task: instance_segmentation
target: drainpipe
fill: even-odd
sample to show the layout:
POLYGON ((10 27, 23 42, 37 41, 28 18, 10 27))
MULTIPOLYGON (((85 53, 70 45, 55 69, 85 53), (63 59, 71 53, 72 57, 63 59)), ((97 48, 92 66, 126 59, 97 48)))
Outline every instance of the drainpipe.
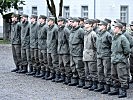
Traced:
POLYGON ((94 0, 94 20, 96 17, 96 0, 94 0))

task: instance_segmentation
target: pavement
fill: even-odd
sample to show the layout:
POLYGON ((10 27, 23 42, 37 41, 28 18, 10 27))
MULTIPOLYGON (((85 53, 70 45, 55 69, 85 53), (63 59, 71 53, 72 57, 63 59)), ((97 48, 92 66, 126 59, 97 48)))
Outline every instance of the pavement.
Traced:
POLYGON ((35 78, 31 76, 28 76, 24 74, 13 73, 9 72, 14 68, 15 68, 14 62, 12 56, 11 45, 9 44, 4 45, 0 44, 0 100, 133 100, 133 84, 130 84, 130 88, 127 92, 128 94, 127 98, 119 99, 117 95, 115 96, 110 96, 99 93, 97 93, 92 91, 81 89, 75 88, 77 87, 72 87, 65 85, 64 85, 61 83, 54 83, 50 81, 43 80, 39 78, 35 78))

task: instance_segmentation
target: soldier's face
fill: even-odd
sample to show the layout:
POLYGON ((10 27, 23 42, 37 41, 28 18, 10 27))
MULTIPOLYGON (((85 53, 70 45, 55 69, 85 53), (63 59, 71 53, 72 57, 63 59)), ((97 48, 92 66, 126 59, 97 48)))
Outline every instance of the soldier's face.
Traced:
POLYGON ((62 26, 64 22, 62 21, 58 21, 57 24, 58 22, 58 26, 62 26))
POLYGON ((74 21, 70 20, 68 21, 68 25, 72 26, 73 22, 74 21))
POLYGON ((25 20, 24 16, 23 18, 22 16, 21 21, 24 22, 25 20))
POLYGON ((16 17, 12 17, 12 19, 11 17, 12 21, 16 21, 16 17))
POLYGON ((51 20, 48 20, 48 25, 53 25, 55 23, 51 20))
POLYGON ((107 27, 105 25, 99 25, 99 30, 103 30, 107 27))
POLYGON ((35 18, 32 18, 30 19, 31 23, 32 23, 36 21, 35 18))
POLYGON ((130 29, 133 30, 133 25, 132 26, 131 24, 130 29))
POLYGON ((117 28, 115 25, 114 30, 115 35, 116 34, 119 33, 120 30, 118 26, 117 28))
POLYGON ((91 24, 86 23, 84 24, 85 28, 89 28, 93 25, 91 24))
POLYGON ((74 21, 72 24, 73 27, 76 27, 78 24, 78 22, 74 21))
POLYGON ((43 23, 41 22, 45 21, 41 18, 39 18, 38 22, 39 20, 39 23, 43 23))

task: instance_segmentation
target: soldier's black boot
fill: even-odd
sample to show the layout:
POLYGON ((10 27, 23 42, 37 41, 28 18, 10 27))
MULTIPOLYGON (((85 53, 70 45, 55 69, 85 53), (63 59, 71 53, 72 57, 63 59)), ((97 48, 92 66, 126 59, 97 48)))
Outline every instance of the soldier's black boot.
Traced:
POLYGON ((67 84, 70 86, 74 86, 78 85, 78 78, 71 78, 71 83, 67 84))
POLYGON ((43 75, 42 79, 47 79, 49 77, 50 73, 49 71, 46 71, 44 77, 43 75))
POLYGON ((108 92, 108 95, 118 95, 119 93, 119 88, 116 88, 116 87, 112 90, 114 91, 108 92))
POLYGON ((98 88, 93 91, 97 92, 102 92, 104 89, 104 85, 101 81, 98 88))
POLYGON ((110 84, 106 84, 105 86, 105 90, 102 91, 101 94, 108 94, 109 91, 110 93, 110 84))
POLYGON ((45 76, 45 71, 40 71, 40 74, 35 76, 38 78, 40 78, 45 76))
POLYGON ((78 83, 77 88, 83 88, 81 87, 85 86, 85 80, 83 79, 79 79, 79 85, 78 83))
POLYGON ((58 83, 66 81, 65 80, 65 74, 61 75, 61 78, 60 79, 56 81, 58 83))
POLYGON ((29 65, 29 72, 26 73, 26 75, 29 75, 32 71, 33 73, 33 66, 31 65, 29 65))
POLYGON ((22 70, 18 73, 27 73, 28 69, 27 71, 27 65, 25 65, 23 66, 23 70, 22 70))
POLYGON ((92 91, 98 88, 98 81, 93 81, 93 84, 91 88, 88 89, 91 91, 92 91))
POLYGON ((127 97, 127 93, 126 88, 120 88, 120 89, 119 93, 118 98, 122 98, 127 97))
POLYGON ((35 75, 36 73, 36 69, 34 69, 31 73, 25 74, 28 75, 35 75))
POLYGON ((92 81, 86 80, 85 82, 85 86, 83 86, 83 89, 87 89, 92 87, 93 83, 92 81))
POLYGON ((60 74, 55 74, 55 78, 51 80, 53 81, 51 82, 57 82, 60 78, 60 74))
POLYGON ((23 65, 22 64, 17 72, 16 70, 16 73, 20 73, 23 69, 23 65))
POLYGON ((15 72, 19 70, 19 66, 16 66, 16 68, 12 70, 11 71, 11 72, 15 72))
POLYGON ((35 77, 40 74, 40 68, 38 68, 37 67, 36 72, 33 76, 34 77, 35 77))
POLYGON ((47 80, 51 80, 55 78, 55 73, 50 73, 50 76, 48 78, 44 78, 47 80))
POLYGON ((62 83, 66 85, 70 83, 71 83, 71 77, 65 77, 65 81, 62 83))

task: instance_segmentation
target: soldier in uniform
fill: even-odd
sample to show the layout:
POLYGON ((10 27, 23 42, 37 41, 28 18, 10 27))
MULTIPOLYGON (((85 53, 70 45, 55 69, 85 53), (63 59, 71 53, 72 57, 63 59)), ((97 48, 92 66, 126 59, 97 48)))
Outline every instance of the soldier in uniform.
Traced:
MULTIPOLYGON (((130 81, 130 83, 133 83, 133 47, 131 47, 131 53, 129 57, 130 65, 130 72, 132 77, 130 81)), ((133 21, 131 21, 129 32, 132 38, 133 41, 133 21)))
MULTIPOLYGON (((30 41, 30 25, 28 21, 28 15, 24 14, 20 17, 22 17, 21 20, 22 24, 21 25, 21 51, 22 65, 23 69, 18 72, 21 73, 26 73, 28 70, 28 64, 29 66, 30 68, 31 66, 30 55, 30 43, 29 45, 30 41)), ((30 69, 29 67, 30 71, 31 71, 31 68, 30 69)))
POLYGON ((112 49, 111 60, 112 65, 111 70, 111 75, 114 80, 114 90, 108 93, 110 95, 118 95, 116 94, 120 95, 117 97, 122 98, 127 96, 126 90, 128 86, 128 77, 127 62, 127 56, 129 56, 130 50, 130 44, 126 37, 122 34, 122 29, 123 25, 120 23, 115 23, 114 26, 114 35, 113 37, 111 51, 112 49), (120 90, 119 88, 120 85, 120 90))
POLYGON ((69 41, 70 51, 70 66, 72 70, 72 73, 73 75, 71 79, 71 83, 69 83, 69 86, 75 86, 78 85, 76 86, 80 88, 83 87, 85 84, 85 76, 84 67, 84 63, 82 59, 83 55, 84 38, 84 33, 85 33, 83 29, 81 27, 80 29, 79 23, 79 19, 77 18, 73 18, 73 28, 70 33, 69 41))
POLYGON ((15 64, 16 68, 11 71, 11 72, 15 72, 19 70, 21 68, 18 66, 21 66, 21 25, 19 21, 18 23, 18 18, 20 17, 16 14, 14 14, 10 17, 12 17, 11 20, 12 18, 11 32, 11 39, 12 49, 13 57, 15 64))
POLYGON ((92 19, 88 19, 85 23, 85 27, 84 42, 84 48, 83 55, 83 59, 85 66, 85 76, 86 80, 85 81, 85 87, 84 85, 83 89, 86 89, 90 88, 90 90, 93 90, 97 88, 98 79, 97 78, 97 66, 96 59, 97 61, 96 56, 96 36, 97 38, 96 32, 93 31, 93 21, 92 19))
POLYGON ((61 74, 61 78, 55 82, 64 82, 64 84, 66 84, 70 83, 70 80, 72 75, 70 65, 70 59, 69 44, 69 38, 70 32, 68 28, 66 27, 65 26, 66 19, 62 17, 59 17, 58 20, 58 27, 59 25, 58 34, 58 48, 59 62, 59 66, 61 74))
POLYGON ((111 77, 110 79, 111 75, 111 50, 112 36, 107 30, 107 22, 103 21, 100 21, 99 26, 99 31, 97 35, 96 48, 97 46, 97 60, 98 76, 98 80, 100 84, 99 85, 98 89, 95 89, 95 92, 102 92, 102 94, 106 94, 110 91, 111 77), (104 84, 106 84, 105 87, 104 89, 104 84))
POLYGON ((50 17, 48 18, 48 22, 47 37, 47 54, 48 68, 50 68, 50 76, 45 78, 47 80, 52 80, 54 83, 55 79, 59 79, 60 75, 59 67, 58 62, 57 45, 58 47, 58 28, 56 24, 55 23, 55 17, 50 17))
POLYGON ((38 37, 38 49, 39 59, 40 65, 38 67, 41 73, 37 75, 34 76, 37 77, 41 77, 46 78, 44 77, 45 75, 46 70, 49 71, 47 68, 47 46, 46 42, 47 38, 47 28, 48 28, 46 24, 46 19, 47 17, 43 15, 40 15, 39 17, 39 21, 40 25, 39 23, 38 37))
POLYGON ((38 65, 39 65, 38 50, 38 33, 39 27, 37 21, 37 15, 31 15, 31 17, 30 22, 31 20, 30 29, 30 48, 31 62, 31 66, 33 69, 33 71, 29 73, 26 74, 28 75, 32 75, 39 74, 40 70, 39 72, 38 65))

